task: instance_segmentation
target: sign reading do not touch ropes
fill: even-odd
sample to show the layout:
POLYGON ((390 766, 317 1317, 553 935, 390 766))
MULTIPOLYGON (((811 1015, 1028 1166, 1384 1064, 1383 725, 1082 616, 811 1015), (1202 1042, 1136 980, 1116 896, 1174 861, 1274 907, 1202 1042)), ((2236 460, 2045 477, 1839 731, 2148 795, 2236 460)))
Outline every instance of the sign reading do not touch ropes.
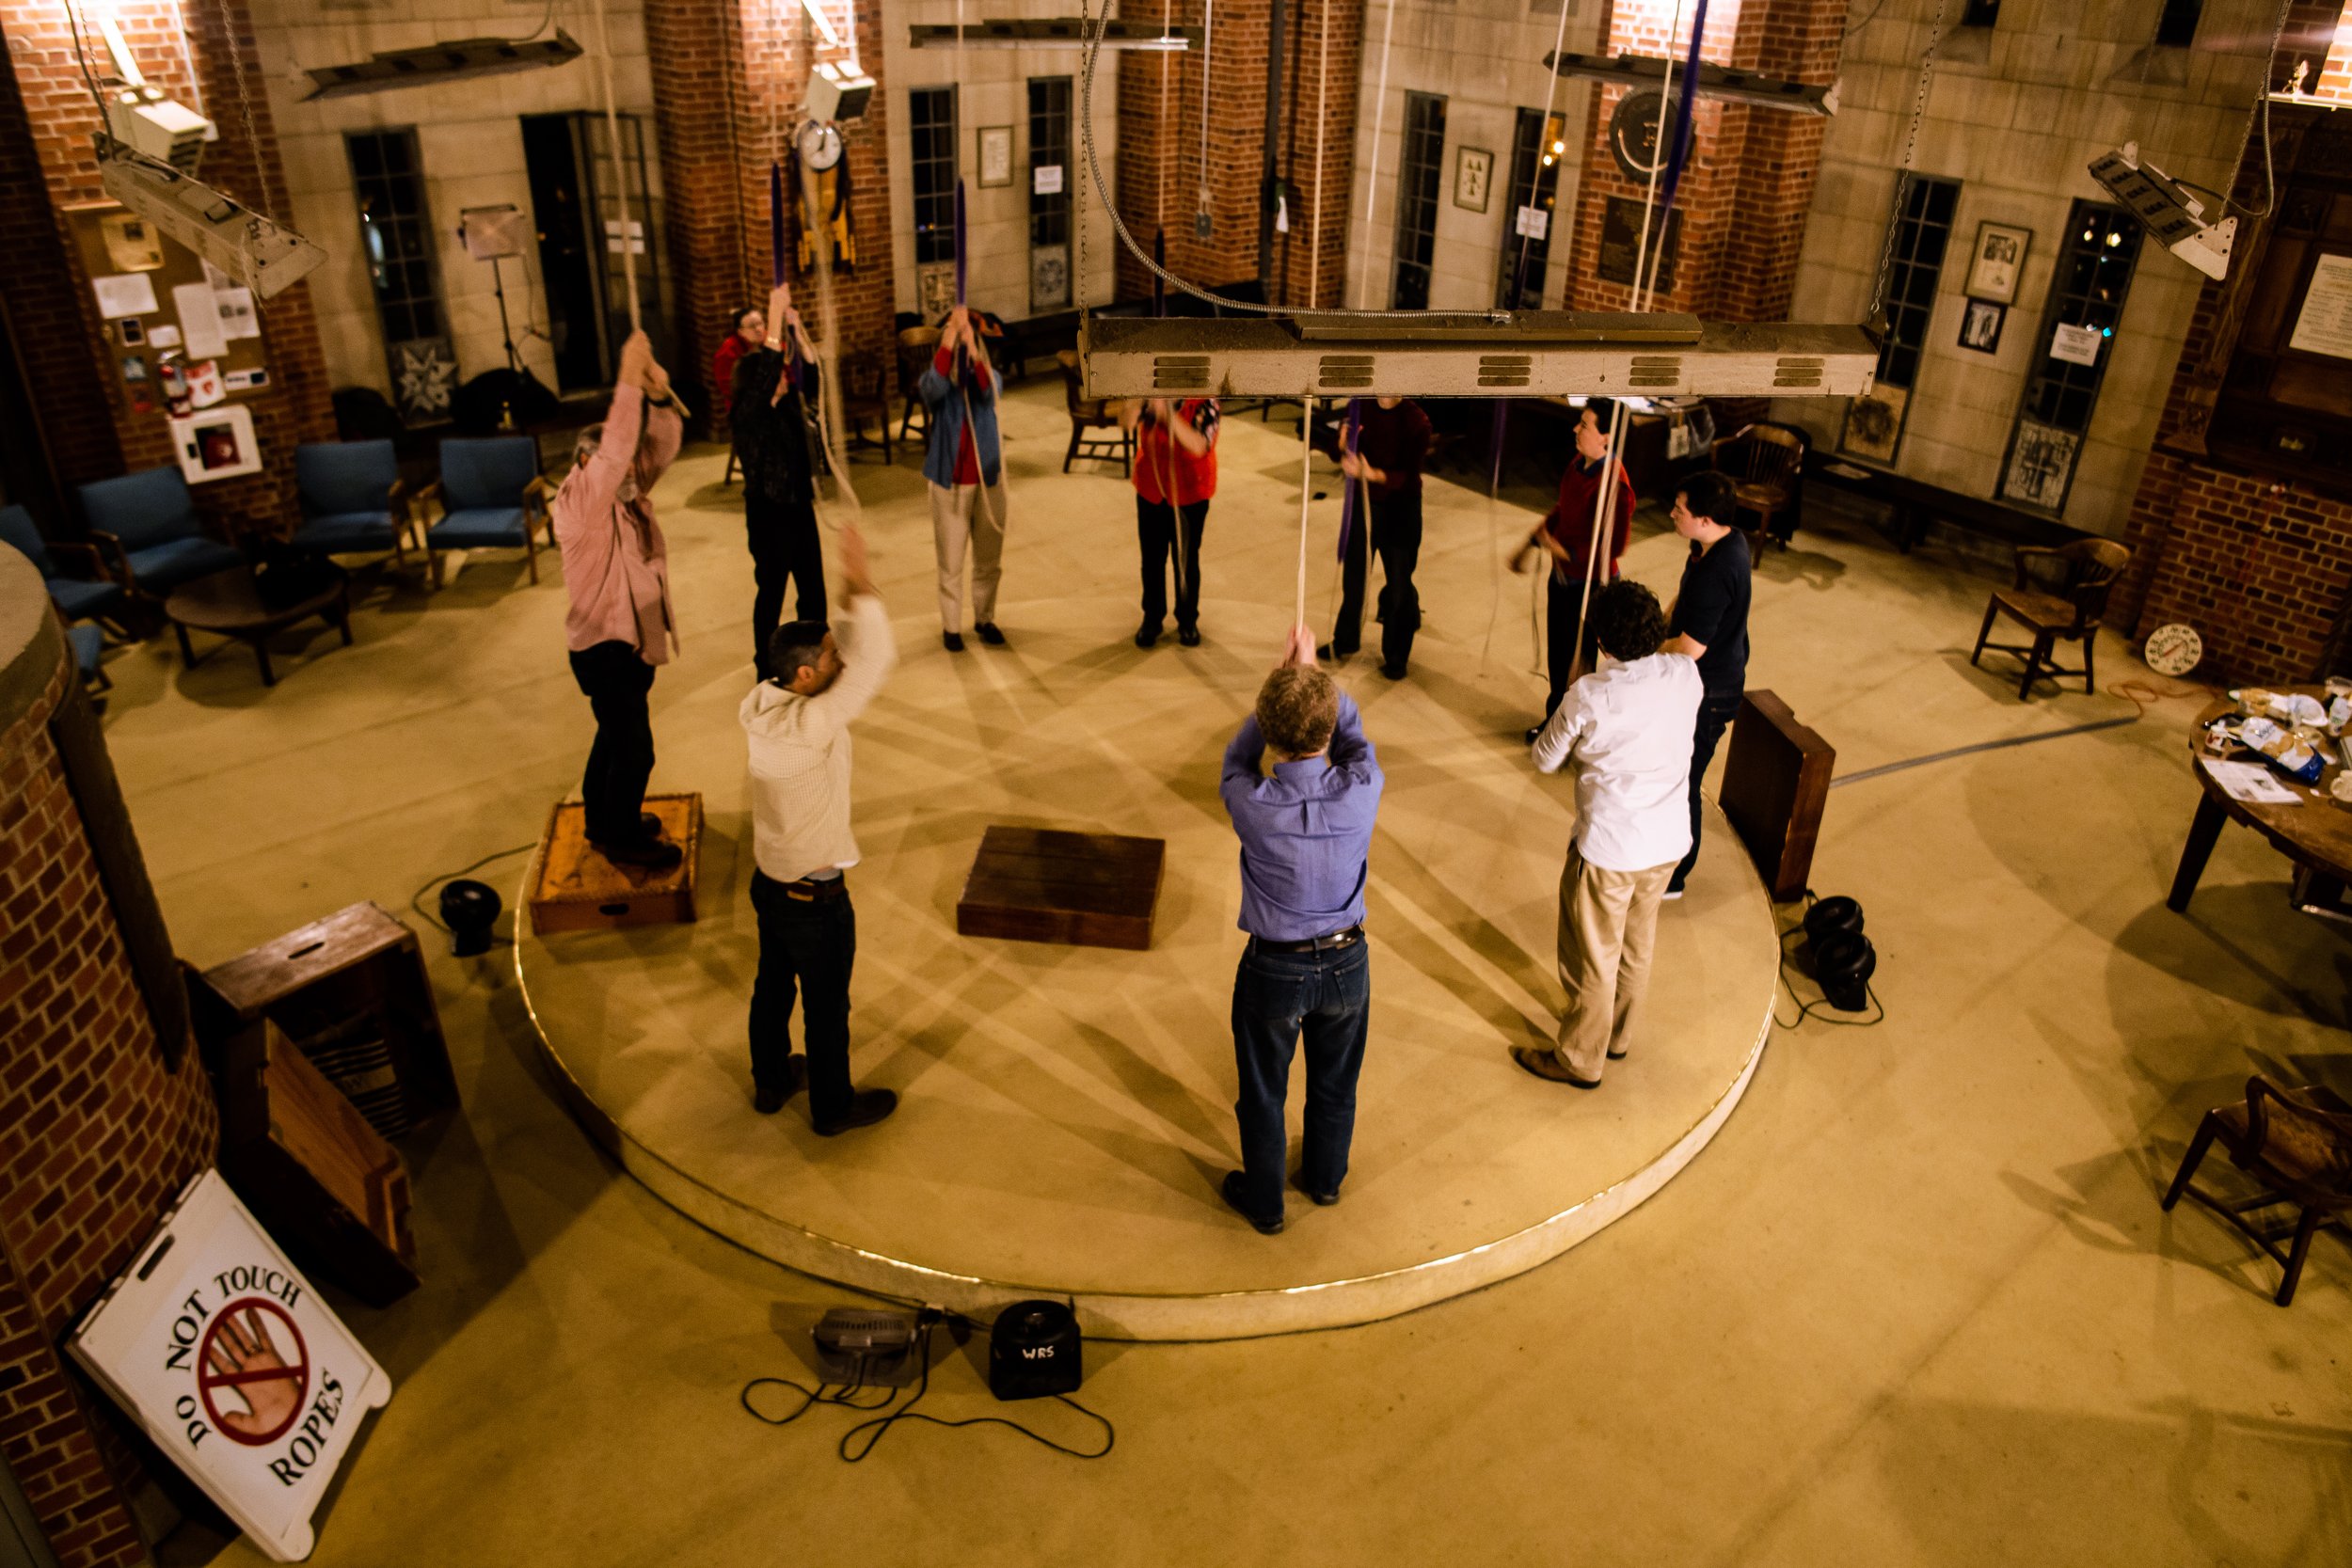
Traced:
POLYGON ((128 1271, 93 1307, 68 1343, 78 1360, 172 1457, 278 1561, 307 1557, 314 1542, 310 1515, 348 1449, 364 1412, 387 1402, 390 1381, 288 1261, 214 1170, 192 1180, 128 1271))

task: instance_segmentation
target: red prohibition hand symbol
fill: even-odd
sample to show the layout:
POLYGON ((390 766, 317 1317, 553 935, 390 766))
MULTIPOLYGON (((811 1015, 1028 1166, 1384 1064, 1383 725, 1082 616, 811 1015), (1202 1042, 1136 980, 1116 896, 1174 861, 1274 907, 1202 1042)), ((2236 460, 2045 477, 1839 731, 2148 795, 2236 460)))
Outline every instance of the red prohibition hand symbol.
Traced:
POLYGON ((292 1427, 305 1406, 310 1371, 307 1350, 290 1314, 276 1301, 255 1296, 230 1302, 207 1326, 199 1349, 197 1377, 202 1404, 217 1428, 235 1443, 258 1447, 273 1442, 292 1427), (275 1319, 294 1359, 282 1354, 264 1316, 275 1319), (224 1388, 245 1407, 223 1409, 216 1396, 224 1388))

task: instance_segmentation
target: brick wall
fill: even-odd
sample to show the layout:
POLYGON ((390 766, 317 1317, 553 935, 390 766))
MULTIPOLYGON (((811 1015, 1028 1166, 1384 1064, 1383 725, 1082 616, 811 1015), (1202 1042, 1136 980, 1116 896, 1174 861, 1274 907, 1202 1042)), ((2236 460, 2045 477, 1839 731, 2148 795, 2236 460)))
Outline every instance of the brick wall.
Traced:
MULTIPOLYGON (((51 211, 48 215, 71 275, 78 321, 40 350, 40 393, 93 411, 102 399, 116 438, 112 454, 97 437, 51 430, 63 479, 104 477, 93 468, 153 467, 172 459, 164 414, 133 415, 62 212, 67 204, 104 199, 90 138, 101 116, 81 76, 65 8, 40 0, 0 0, 0 24, 51 211), (78 344, 79 364, 73 363, 67 343, 78 344)), ((288 210, 287 191, 246 0, 120 0, 113 11, 149 81, 215 120, 221 136, 204 150, 199 177, 248 205, 281 217, 288 210), (241 62, 251 110, 250 137, 236 86, 241 62)), ((237 399, 250 409, 267 467, 261 474, 212 483, 198 491, 199 507, 225 529, 285 531, 294 522, 290 451, 300 441, 332 438, 334 431, 325 362, 306 285, 298 284, 260 307, 270 389, 237 399)))
POLYGON ((2294 0, 2288 9, 2274 67, 2274 86, 2283 89, 2292 83, 2297 63, 2306 67, 2302 89, 2328 103, 2352 104, 2352 26, 2346 24, 2347 8, 2342 0, 2294 0))
POLYGON ((192 1044, 176 1074, 167 1071, 97 877, 97 868, 46 721, 69 688, 61 640, 46 631, 56 666, 31 708, 11 719, 0 714, 0 1449, 64 1568, 115 1568, 149 1560, 124 1499, 140 1482, 143 1442, 62 1354, 62 1336, 129 1259, 173 1194, 214 1158, 218 1128, 209 1087, 192 1044))
MULTIPOLYGON (((1212 287, 1258 276, 1259 193, 1263 169, 1265 85, 1271 10, 1269 0, 1228 0, 1215 8, 1213 38, 1205 78, 1201 55, 1191 50, 1170 60, 1152 54, 1122 52, 1118 56, 1120 115, 1116 197, 1122 218, 1147 253, 1164 198, 1168 270, 1212 287), (1205 241, 1197 237, 1194 222, 1203 186, 1209 191, 1213 232, 1205 241), (1209 129, 1204 168, 1200 128, 1205 80, 1209 129)), ((1117 261, 1118 294, 1123 300, 1149 296, 1151 276, 1136 258, 1122 250, 1117 261)), ((1172 15, 1176 25, 1201 25, 1200 0, 1177 0, 1172 15)), ((1141 20, 1161 21, 1160 9, 1144 0, 1141 20)))

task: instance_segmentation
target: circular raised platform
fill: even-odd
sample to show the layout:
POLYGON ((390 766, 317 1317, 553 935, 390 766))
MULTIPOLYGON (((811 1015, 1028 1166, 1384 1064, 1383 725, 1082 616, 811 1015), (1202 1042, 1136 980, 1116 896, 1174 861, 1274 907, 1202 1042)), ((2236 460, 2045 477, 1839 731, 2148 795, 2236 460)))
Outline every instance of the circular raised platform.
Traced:
POLYGON ((757 942, 747 898, 750 829, 736 683, 658 691, 659 787, 704 784, 706 821, 695 924, 517 939, 516 967, 548 1058, 583 1121, 651 1191, 709 1228, 792 1268, 877 1292, 982 1314, 1025 1295, 1073 1297, 1089 1334, 1143 1340, 1236 1338, 1369 1322, 1486 1285, 1552 1258, 1639 1204, 1706 1145, 1744 1092, 1767 1037, 1778 953, 1769 902, 1720 816, 1687 897, 1662 911, 1650 1009, 1635 1049, 1592 1094, 1531 1079, 1508 1059, 1509 1045, 1549 1041, 1560 995, 1554 961, 1558 875, 1574 812, 1569 780, 1535 775, 1518 744, 1528 678, 1433 644, 1400 684, 1360 658, 1342 671, 1389 779, 1370 865, 1375 1008, 1345 1198, 1329 1210, 1293 1196, 1287 1231, 1263 1238, 1222 1206, 1216 1184, 1236 1161, 1229 1009, 1239 936, 1237 850, 1216 791, 1219 758, 1265 670, 1261 652, 1217 641, 1219 625, 1256 626, 1263 610, 1208 606, 1205 648, 1136 650, 1124 601, 1088 598, 1024 606, 1012 648, 944 656, 925 607, 895 623, 909 658, 856 729, 858 960, 853 990, 853 1073, 902 1095, 897 1117, 835 1140, 814 1135, 802 1099, 772 1118, 752 1111, 745 1028, 757 942), (1152 951, 1137 953, 958 937, 953 907, 985 826, 997 822, 1164 836, 1168 853, 1152 951))

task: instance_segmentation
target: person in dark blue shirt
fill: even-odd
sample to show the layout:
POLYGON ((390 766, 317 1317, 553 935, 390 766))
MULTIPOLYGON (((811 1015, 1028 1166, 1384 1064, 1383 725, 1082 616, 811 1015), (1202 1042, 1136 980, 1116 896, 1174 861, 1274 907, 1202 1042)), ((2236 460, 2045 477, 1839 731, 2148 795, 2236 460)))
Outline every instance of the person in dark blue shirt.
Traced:
POLYGON ((1746 538, 1732 526, 1737 511, 1733 483, 1719 472, 1699 472, 1678 486, 1671 515, 1677 532, 1690 542, 1690 551, 1669 623, 1670 637, 1660 652, 1684 654, 1696 660, 1704 689, 1696 721, 1689 785, 1692 846, 1673 872, 1663 897, 1679 898, 1699 853, 1702 781, 1723 734, 1740 708, 1749 650, 1748 620, 1752 591, 1752 569, 1746 538))
POLYGON ((1225 754, 1220 792, 1241 844, 1242 896, 1238 925, 1250 935, 1236 974, 1232 1015, 1239 1089, 1236 1108, 1244 1166, 1224 1178, 1222 1197, 1263 1234, 1283 1229, 1285 1162, 1284 1103, 1292 1054, 1303 1033, 1308 1066, 1304 1143, 1298 1184, 1317 1205, 1336 1204, 1347 1168, 1359 1075, 1369 1022, 1370 971, 1363 927, 1369 847, 1384 780, 1355 705, 1315 663, 1313 635, 1299 626, 1225 754))

